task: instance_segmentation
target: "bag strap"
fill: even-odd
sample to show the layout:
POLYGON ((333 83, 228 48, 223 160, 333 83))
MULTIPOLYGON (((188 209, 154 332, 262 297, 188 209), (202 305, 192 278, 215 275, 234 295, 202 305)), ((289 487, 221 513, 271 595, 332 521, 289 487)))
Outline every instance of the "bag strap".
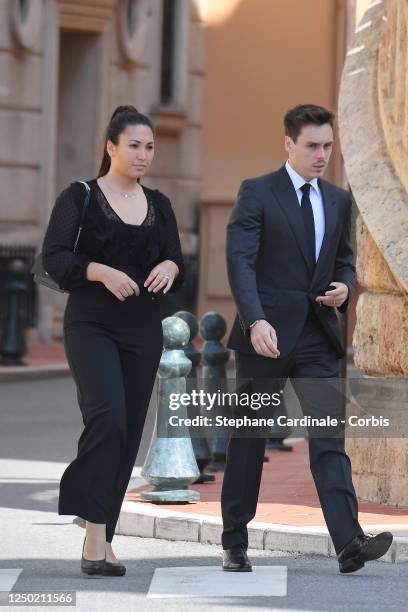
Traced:
POLYGON ((75 254, 77 246, 83 227, 85 218, 86 210, 89 204, 90 200, 90 188, 88 184, 84 181, 76 181, 79 183, 83 184, 85 188, 86 192, 82 212, 80 223, 78 230, 76 239, 74 244, 73 251, 75 254))

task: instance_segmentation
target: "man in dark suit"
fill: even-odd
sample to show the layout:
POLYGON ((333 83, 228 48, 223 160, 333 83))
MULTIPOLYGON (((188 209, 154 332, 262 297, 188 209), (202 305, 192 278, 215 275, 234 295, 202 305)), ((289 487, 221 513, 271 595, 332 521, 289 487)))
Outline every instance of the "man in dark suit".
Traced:
MULTIPOLYGON (((284 119, 287 163, 276 172, 243 181, 227 230, 227 257, 230 286, 238 311, 227 346, 236 351, 237 379, 291 379, 303 409, 305 408, 297 383, 305 379, 333 379, 339 376, 339 360, 344 354, 336 309, 345 313, 355 287, 355 270, 350 239, 351 201, 349 193, 321 179, 332 152, 334 114, 316 105, 300 105, 288 111, 284 119)), ((341 573, 359 570, 366 561, 377 559, 386 553, 392 542, 392 534, 387 532, 374 536, 365 535, 358 521, 358 504, 352 481, 351 463, 344 449, 344 435, 325 437, 309 436, 310 466, 327 526, 337 554, 341 573)), ((246 553, 248 542, 247 523, 255 517, 266 439, 232 437, 229 443, 221 498, 224 529, 222 536, 224 571, 251 571, 252 567, 246 553)), ((317 408, 324 411, 333 399, 326 394, 324 405, 317 408)))

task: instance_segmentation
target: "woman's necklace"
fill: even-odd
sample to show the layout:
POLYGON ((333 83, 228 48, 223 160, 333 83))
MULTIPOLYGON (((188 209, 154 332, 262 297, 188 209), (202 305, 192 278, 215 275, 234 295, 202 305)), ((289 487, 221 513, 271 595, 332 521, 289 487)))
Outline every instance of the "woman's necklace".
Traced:
POLYGON ((134 198, 139 196, 140 190, 138 190, 138 193, 134 194, 125 193, 118 190, 112 189, 106 181, 104 181, 104 185, 109 189, 107 190, 111 191, 111 192, 126 198, 134 198))

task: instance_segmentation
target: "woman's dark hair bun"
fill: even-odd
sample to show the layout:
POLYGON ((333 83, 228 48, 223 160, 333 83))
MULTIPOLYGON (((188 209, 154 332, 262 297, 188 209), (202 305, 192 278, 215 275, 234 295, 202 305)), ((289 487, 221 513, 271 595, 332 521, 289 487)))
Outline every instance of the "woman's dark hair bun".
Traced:
POLYGON ((139 112, 134 106, 130 105, 121 105, 116 108, 113 113, 111 117, 111 121, 116 115, 123 113, 130 113, 139 114, 139 112))

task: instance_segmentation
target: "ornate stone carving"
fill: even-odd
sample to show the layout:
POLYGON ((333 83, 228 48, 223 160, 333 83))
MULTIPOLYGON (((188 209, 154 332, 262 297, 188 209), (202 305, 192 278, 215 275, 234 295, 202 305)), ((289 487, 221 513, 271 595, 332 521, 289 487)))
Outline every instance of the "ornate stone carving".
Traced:
POLYGON ((149 0, 120 0, 119 9, 119 38, 120 46, 125 57, 129 61, 137 63, 140 59, 144 49, 149 31, 149 24, 151 13, 151 8, 149 5, 149 0))
POLYGON ((378 98, 381 121, 388 152, 399 178, 408 193, 408 105, 407 101, 408 87, 408 48, 407 43, 408 15, 408 0, 387 0, 385 20, 379 47, 378 70, 378 98))
MULTIPOLYGON (((348 52, 342 78, 339 105, 340 136, 347 175, 360 213, 357 229, 357 267, 359 283, 367 290, 359 298, 357 306, 357 321, 353 339, 355 363, 364 373, 378 378, 376 402, 382 405, 386 414, 398 424, 398 410, 408 374, 408 94, 408 54, 407 50, 408 0, 375 0, 371 4, 356 32, 352 47, 348 52), (395 394, 381 395, 380 377, 402 378, 395 385, 395 394)), ((352 459, 354 480, 359 497, 384 503, 407 504, 407 462, 408 440, 402 436, 407 434, 401 425, 401 438, 360 439, 352 438, 347 441, 347 447, 352 459)))
MULTIPOLYGON (((408 60, 406 40, 408 17, 408 0, 389 0, 385 2, 374 2, 368 9, 356 33, 352 48, 348 52, 342 78, 339 105, 340 134, 347 175, 360 213, 360 229, 357 233, 359 282, 376 298, 363 297, 359 309, 354 340, 356 366, 375 374, 396 374, 394 359, 390 371, 382 369, 389 360, 377 361, 377 345, 359 341, 367 336, 367 327, 373 316, 379 316, 378 324, 382 328, 388 327, 388 314, 395 311, 395 301, 401 302, 397 310, 401 313, 399 336, 406 334, 406 304, 408 293, 408 181, 407 147, 408 105, 406 96, 408 60), (375 299, 381 300, 381 308, 377 307, 375 299)), ((399 375, 407 375, 406 358, 402 354, 399 375)))
POLYGON ((41 25, 44 7, 43 6, 43 0, 9 0, 10 8, 10 24, 13 35, 18 45, 25 49, 31 49, 37 45, 40 41, 41 25))

